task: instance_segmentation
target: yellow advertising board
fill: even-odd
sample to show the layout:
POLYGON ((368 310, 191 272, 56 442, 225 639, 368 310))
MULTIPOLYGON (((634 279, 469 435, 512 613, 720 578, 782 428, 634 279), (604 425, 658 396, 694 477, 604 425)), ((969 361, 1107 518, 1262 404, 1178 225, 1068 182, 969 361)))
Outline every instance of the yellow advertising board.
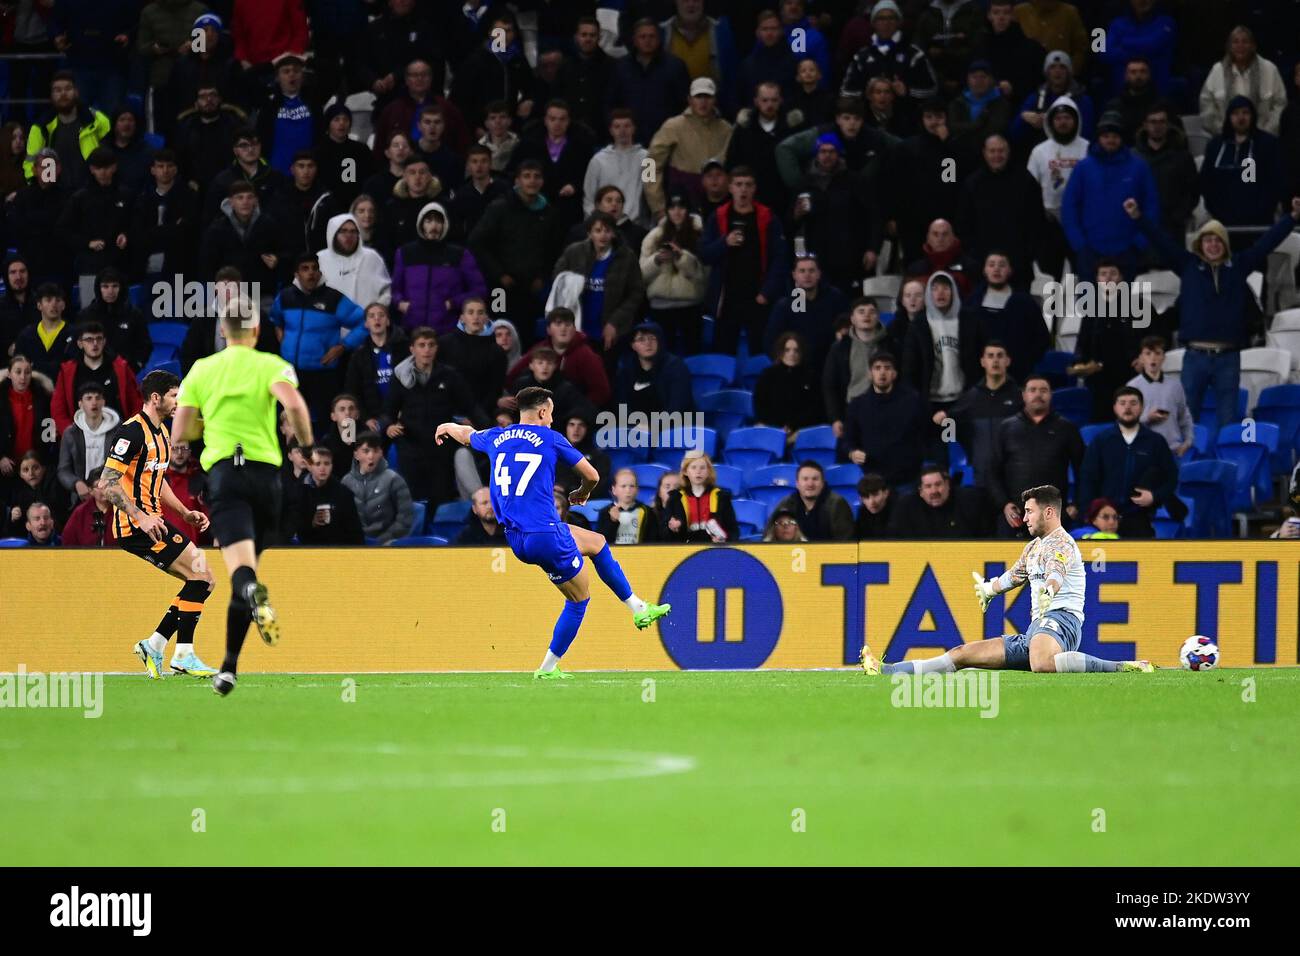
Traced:
MULTIPOLYGON (((993 577, 1016 559, 1021 546, 1004 542, 867 542, 794 546, 770 544, 733 547, 640 546, 615 549, 634 589, 646 599, 673 603, 673 614, 643 633, 632 628, 628 611, 591 574, 593 596, 582 631, 565 660, 571 670, 826 668, 853 665, 865 636, 886 660, 931 656, 962 642, 1014 632, 1028 626, 1028 593, 1000 598, 982 615, 972 592, 970 571, 993 577)), ((523 671, 537 666, 563 600, 539 569, 522 564, 506 548, 297 549, 267 551, 262 572, 283 622, 283 643, 270 649, 250 635, 241 664, 242 672, 338 672, 523 671)), ((1145 542, 1080 542, 1089 573, 1082 650, 1110 659, 1144 657, 1173 666, 1182 640, 1198 632, 1218 639, 1224 666, 1297 665, 1299 556, 1286 541, 1145 542)), ((132 644, 150 633, 180 584, 117 549, 16 549, 0 551, 0 671, 134 671, 132 644)), ((196 648, 211 664, 222 658, 228 586, 219 552, 207 553, 219 582, 198 629, 196 648)))

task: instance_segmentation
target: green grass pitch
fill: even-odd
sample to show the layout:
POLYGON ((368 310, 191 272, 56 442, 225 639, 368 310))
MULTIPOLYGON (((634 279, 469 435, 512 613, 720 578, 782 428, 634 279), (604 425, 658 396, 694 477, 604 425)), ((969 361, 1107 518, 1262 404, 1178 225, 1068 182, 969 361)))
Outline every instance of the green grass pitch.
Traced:
POLYGON ((1300 835, 1294 825, 1300 770, 1300 669, 1106 675, 1001 674, 998 717, 988 720, 972 709, 908 709, 891 706, 892 684, 853 672, 585 673, 560 684, 513 674, 358 675, 351 703, 341 675, 244 676, 231 699, 217 699, 206 680, 107 677, 103 717, 85 720, 79 710, 0 710, 0 863, 8 865, 458 864, 1227 865, 1300 864, 1300 835), (1254 702, 1242 701, 1245 678, 1254 678, 1254 702))

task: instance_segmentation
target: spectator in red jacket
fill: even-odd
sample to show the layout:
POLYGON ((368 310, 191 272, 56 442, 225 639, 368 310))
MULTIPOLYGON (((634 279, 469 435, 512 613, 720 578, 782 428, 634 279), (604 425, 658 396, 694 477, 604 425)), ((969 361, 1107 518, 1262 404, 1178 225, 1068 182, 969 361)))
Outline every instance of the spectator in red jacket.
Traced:
POLYGON ((259 67, 268 67, 274 58, 285 52, 301 54, 307 52, 309 39, 307 18, 303 0, 235 0, 232 23, 235 56, 246 70, 259 67))
MULTIPOLYGON (((208 514, 206 504, 201 500, 206 484, 206 477, 187 441, 171 442, 170 461, 166 476, 167 483, 180 502, 189 510, 208 514)), ((211 545, 212 537, 209 531, 199 531, 198 527, 184 520, 183 516, 164 506, 164 517, 197 544, 211 545)))
POLYGON ((577 329, 574 313, 569 308, 557 307, 548 314, 547 338, 538 342, 508 370, 506 382, 507 388, 513 388, 515 380, 527 372, 533 351, 544 346, 550 348, 560 355, 560 370, 568 381, 581 391, 593 406, 600 408, 607 404, 612 394, 611 386, 603 362, 590 345, 587 336, 577 329))
POLYGON ((74 509, 63 529, 62 542, 65 546, 89 546, 102 547, 112 544, 115 540, 112 528, 111 506, 98 482, 103 467, 94 469, 87 477, 91 495, 74 509))
POLYGON ((115 410, 123 421, 139 412, 142 406, 142 400, 135 374, 126 359, 109 351, 106 346, 106 336, 103 326, 97 322, 89 322, 82 327, 75 342, 81 353, 79 357, 62 362, 51 404, 51 412, 60 435, 73 424, 73 417, 77 409, 77 394, 80 387, 89 382, 97 383, 103 387, 107 406, 115 410))

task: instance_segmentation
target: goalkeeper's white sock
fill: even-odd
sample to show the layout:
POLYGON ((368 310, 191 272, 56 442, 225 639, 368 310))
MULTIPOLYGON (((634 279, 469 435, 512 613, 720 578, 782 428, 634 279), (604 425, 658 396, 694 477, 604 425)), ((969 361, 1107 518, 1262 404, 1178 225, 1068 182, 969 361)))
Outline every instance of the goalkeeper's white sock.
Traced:
POLYGON ((540 667, 539 671, 548 672, 555 669, 560 659, 552 652, 548 650, 540 667))
POLYGON ((1087 671, 1086 654, 1076 651, 1058 653, 1054 657, 1054 665, 1057 673, 1083 673, 1087 671))
POLYGON ((915 666, 915 673, 946 673, 955 672, 957 669, 951 658, 949 653, 945 653, 939 657, 913 662, 915 666))
POLYGON ((647 602, 640 598, 634 593, 624 600, 625 605, 635 614, 643 612, 647 607, 647 602))
POLYGON ((148 647, 155 653, 160 655, 164 653, 168 643, 169 638, 162 636, 159 632, 154 632, 152 636, 147 640, 148 647))

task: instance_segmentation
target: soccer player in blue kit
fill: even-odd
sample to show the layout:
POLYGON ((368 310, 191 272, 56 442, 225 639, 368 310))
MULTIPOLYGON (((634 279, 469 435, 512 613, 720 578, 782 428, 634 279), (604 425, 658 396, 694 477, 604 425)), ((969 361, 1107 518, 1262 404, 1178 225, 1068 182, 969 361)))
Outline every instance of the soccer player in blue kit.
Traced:
POLYGON ((439 445, 447 437, 489 455, 491 466, 490 492, 493 510, 517 559, 541 567, 567 600, 554 628, 553 638, 541 666, 533 675, 538 679, 567 679, 572 676, 561 671, 557 664, 577 636, 589 602, 588 580, 584 558, 590 558, 600 578, 632 612, 635 626, 643 630, 670 611, 671 605, 650 604, 636 596, 602 534, 566 524, 557 514, 553 492, 557 457, 575 470, 583 483, 568 496, 572 504, 584 504, 600 479, 598 472, 552 425, 554 402, 550 390, 527 386, 516 395, 520 424, 474 431, 470 426, 450 422, 439 425, 434 438, 439 445))

